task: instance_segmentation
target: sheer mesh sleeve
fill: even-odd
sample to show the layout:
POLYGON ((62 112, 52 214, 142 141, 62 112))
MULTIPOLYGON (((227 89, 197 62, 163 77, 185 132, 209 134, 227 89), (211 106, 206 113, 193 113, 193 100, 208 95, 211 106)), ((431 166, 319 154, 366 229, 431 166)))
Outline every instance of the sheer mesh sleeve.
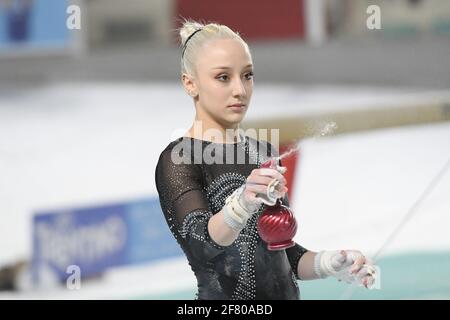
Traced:
MULTIPOLYGON (((298 275, 298 264, 300 260, 304 253, 306 253, 308 250, 297 243, 294 245, 296 246, 286 249, 286 253, 293 272, 298 280, 301 280, 298 275)), ((289 202, 287 194, 282 200, 283 204, 289 207, 289 202)))
MULTIPOLYGON (((301 280, 298 275, 298 264, 300 260, 304 253, 306 253, 308 250, 297 243, 294 245, 296 246, 286 249, 286 253, 293 272, 298 280, 301 280)), ((289 207, 289 202, 287 194, 282 200, 283 204, 289 207)))
MULTIPOLYGON (((296 243, 293 247, 286 249, 286 253, 293 272, 298 280, 301 280, 298 275, 298 264, 300 260, 304 253, 306 253, 308 250, 300 245, 296 243)), ((272 145, 270 144, 271 155, 274 156, 278 156, 279 154, 278 150, 272 145)), ((282 202, 284 205, 289 207, 289 201, 287 193, 282 200, 282 202)), ((279 164, 281 166, 283 165, 280 159, 279 164)))
POLYGON ((200 165, 194 164, 176 164, 172 161, 171 154, 171 149, 166 149, 160 156, 156 170, 155 179, 160 201, 161 207, 171 231, 184 250, 188 250, 197 260, 204 262, 209 261, 224 251, 223 247, 217 244, 210 238, 207 226, 212 213, 209 208, 208 202, 203 189, 202 175, 200 165))

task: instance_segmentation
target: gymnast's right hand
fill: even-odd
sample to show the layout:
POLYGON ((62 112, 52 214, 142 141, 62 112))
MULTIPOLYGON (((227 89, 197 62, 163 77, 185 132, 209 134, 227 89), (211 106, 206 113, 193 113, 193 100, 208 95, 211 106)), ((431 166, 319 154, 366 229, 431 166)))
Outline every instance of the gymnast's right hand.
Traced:
POLYGON ((244 186, 240 199, 240 203, 251 211, 258 211, 259 208, 262 202, 268 205, 275 205, 276 199, 283 198, 288 190, 286 186, 286 178, 281 174, 286 171, 285 167, 278 167, 278 170, 270 168, 266 168, 254 169, 248 177, 244 186))
POLYGON ((258 211, 262 203, 267 201, 260 195, 266 195, 270 192, 276 199, 284 197, 287 191, 286 180, 280 172, 285 172, 285 167, 279 167, 279 171, 271 168, 262 168, 254 169, 249 176, 248 176, 244 185, 237 189, 226 199, 224 209, 224 220, 234 230, 239 231, 243 229, 251 216, 258 211))

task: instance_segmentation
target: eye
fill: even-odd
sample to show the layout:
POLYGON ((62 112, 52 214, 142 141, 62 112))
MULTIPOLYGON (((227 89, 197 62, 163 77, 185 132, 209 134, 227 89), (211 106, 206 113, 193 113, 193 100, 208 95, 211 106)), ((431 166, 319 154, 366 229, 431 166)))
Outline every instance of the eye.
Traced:
POLYGON ((228 75, 224 75, 226 74, 222 75, 221 75, 216 78, 219 79, 219 80, 225 82, 223 81, 227 81, 228 77, 228 75))
POLYGON ((247 80, 249 80, 253 79, 254 75, 254 73, 252 72, 250 72, 245 75, 245 76, 247 80))

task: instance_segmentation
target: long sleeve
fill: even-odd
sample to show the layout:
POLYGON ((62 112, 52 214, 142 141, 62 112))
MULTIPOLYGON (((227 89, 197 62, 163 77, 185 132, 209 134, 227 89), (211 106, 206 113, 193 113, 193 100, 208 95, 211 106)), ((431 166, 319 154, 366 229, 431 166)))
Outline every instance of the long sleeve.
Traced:
MULTIPOLYGON (((297 243, 294 244, 296 245, 290 248, 286 249, 286 253, 293 272, 298 280, 302 280, 299 277, 297 270, 298 270, 298 265, 300 260, 304 253, 306 253, 308 250, 297 243)), ((289 207, 289 202, 287 194, 282 200, 283 204, 289 207)))
POLYGON ((209 261, 224 251, 223 247, 215 243, 210 237, 208 231, 208 223, 210 218, 213 214, 209 208, 208 202, 204 192, 201 168, 199 164, 176 164, 172 161, 171 154, 171 149, 166 149, 160 156, 156 170, 155 179, 160 201, 161 207, 171 231, 184 250, 189 252, 194 258, 203 263, 209 261))

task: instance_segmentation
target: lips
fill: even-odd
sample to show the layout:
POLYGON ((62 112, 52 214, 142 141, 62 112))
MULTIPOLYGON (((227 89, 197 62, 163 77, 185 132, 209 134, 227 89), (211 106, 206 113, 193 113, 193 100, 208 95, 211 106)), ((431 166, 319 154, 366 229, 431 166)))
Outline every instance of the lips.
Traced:
POLYGON ((227 107, 234 112, 238 112, 237 113, 245 111, 245 105, 243 104, 233 104, 235 105, 231 105, 227 107))
POLYGON ((243 104, 236 104, 228 106, 230 108, 243 108, 246 106, 243 104))

